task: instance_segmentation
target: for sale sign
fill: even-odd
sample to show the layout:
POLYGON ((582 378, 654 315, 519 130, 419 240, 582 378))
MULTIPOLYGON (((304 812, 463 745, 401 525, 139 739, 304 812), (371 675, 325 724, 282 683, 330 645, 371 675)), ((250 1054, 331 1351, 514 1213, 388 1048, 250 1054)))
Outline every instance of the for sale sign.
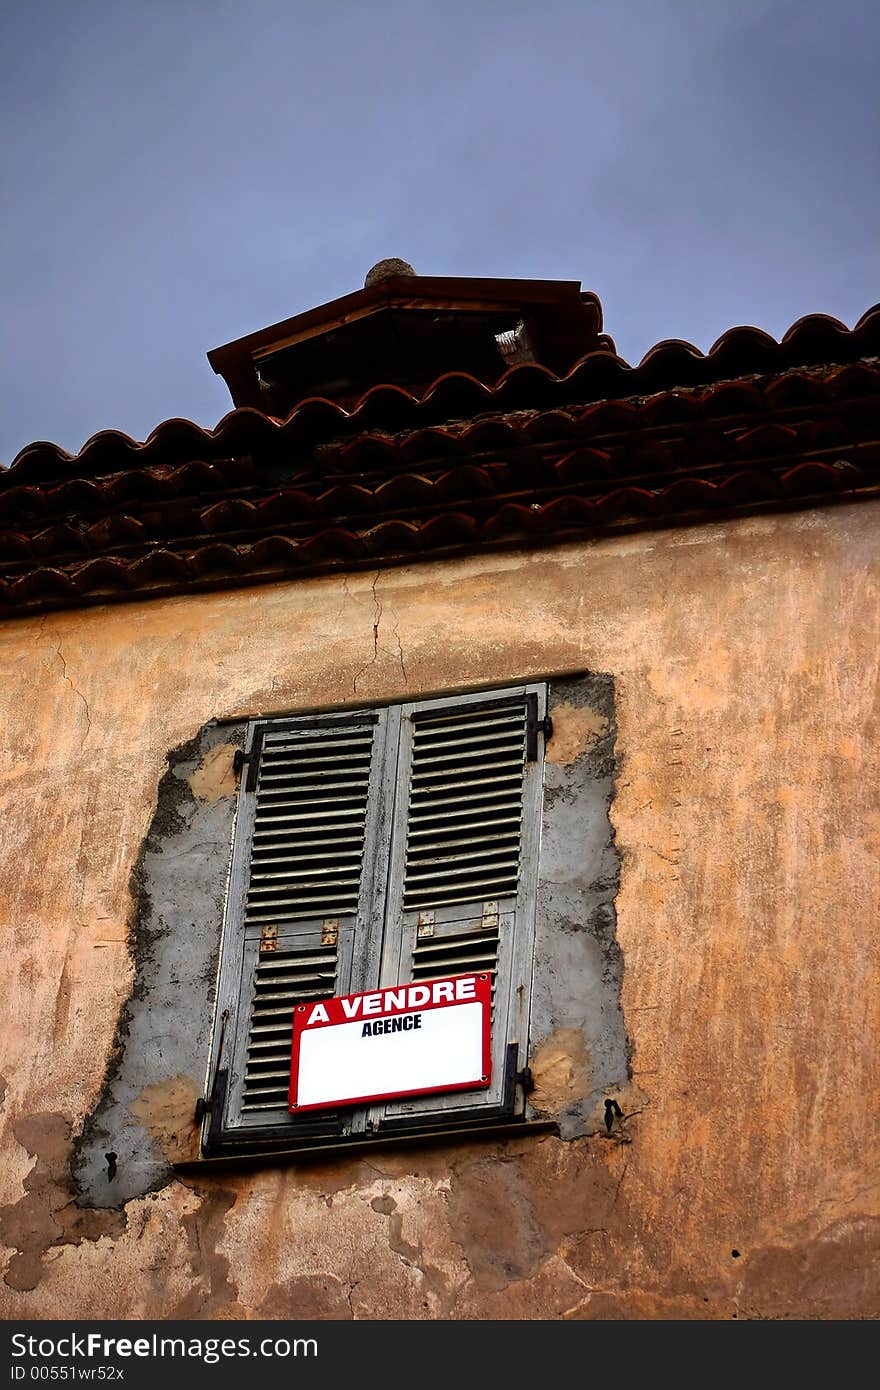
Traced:
POLYGON ((430 1093, 484 1088, 490 1084, 491 1039, 490 1035, 491 977, 488 973, 474 973, 299 1004, 295 1007, 289 1109, 295 1112, 430 1093))

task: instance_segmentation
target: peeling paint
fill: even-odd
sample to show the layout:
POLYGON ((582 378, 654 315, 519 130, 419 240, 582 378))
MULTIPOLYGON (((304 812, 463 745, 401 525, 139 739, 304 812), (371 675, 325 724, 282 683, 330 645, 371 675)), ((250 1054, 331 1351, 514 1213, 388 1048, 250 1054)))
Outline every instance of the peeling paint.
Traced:
POLYGON ((598 1130, 592 1118, 603 1094, 628 1084, 630 1055, 621 1002, 623 955, 617 938, 615 900, 619 882, 620 859, 609 814, 618 770, 614 683, 608 675, 597 674, 550 683, 550 710, 556 739, 557 711, 563 710, 562 729, 566 757, 546 763, 536 934, 536 969, 533 988, 531 1065, 537 1088, 529 1097, 531 1111, 556 1117, 566 1140, 598 1130))
POLYGON ((284 1284, 272 1283, 254 1315, 269 1320, 332 1320, 336 1321, 351 1320, 353 1316, 349 1293, 344 1282, 335 1274, 327 1272, 293 1277, 284 1284))
POLYGON ((533 1055, 530 1064, 535 1086, 529 1099, 536 1110, 552 1114, 587 1096, 591 1090, 591 1073, 585 1038, 582 1029, 560 1028, 550 1034, 533 1055))
POLYGON ((133 909, 129 934, 135 967, 130 996, 123 1004, 111 1059, 96 1106, 86 1118, 74 1148, 73 1164, 82 1203, 91 1206, 117 1206, 168 1181, 171 1163, 197 1154, 198 1137, 193 1117, 195 1100, 203 1089, 235 807, 235 801, 226 795, 195 797, 191 781, 208 768, 203 790, 218 788, 217 775, 229 753, 243 742, 244 725, 220 730, 212 723, 170 754, 158 790, 153 817, 132 872, 133 909), (110 1180, 105 1153, 117 1153, 117 1170, 110 1180))
POLYGON ((229 1259, 218 1247, 224 1235, 227 1215, 235 1205, 237 1192, 218 1186, 210 1186, 200 1191, 201 1201, 197 1208, 182 1217, 182 1227, 186 1231, 192 1279, 190 1289, 175 1308, 173 1316, 182 1319, 196 1318, 205 1319, 228 1316, 228 1310, 237 1303, 237 1289, 231 1277, 229 1259))
POLYGON ((880 1216, 838 1220, 807 1239, 795 1240, 791 1245, 779 1244, 743 1253, 744 1262, 735 1295, 737 1309, 742 1317, 765 1317, 768 1290, 775 1291, 773 1316, 800 1319, 838 1319, 848 1317, 853 1309, 873 1310, 874 1317, 880 1312, 880 1216))
POLYGON ((464 1252, 470 1270, 479 1290, 501 1290, 512 1282, 527 1279, 534 1273, 547 1251, 547 1237, 536 1216, 531 1189, 517 1165, 498 1163, 490 1157, 471 1164, 454 1174, 449 1201, 450 1230, 464 1252))
POLYGON ((180 1074, 167 1080, 149 1084, 129 1104, 129 1111, 136 1120, 146 1126, 151 1136, 156 1140, 169 1163, 178 1162, 197 1157, 199 1150, 199 1128, 193 1118, 199 1092, 191 1076, 180 1074))
POLYGON ((591 751, 608 732, 608 719, 598 711, 589 707, 576 707, 564 700, 555 705, 553 712, 553 733, 547 744, 545 756, 548 762, 569 765, 583 754, 591 751))
POLYGON ((15 1252, 6 1267, 3 1280, 8 1287, 17 1291, 29 1291, 36 1288, 42 1277, 44 1257, 52 1247, 63 1244, 76 1245, 84 1240, 95 1241, 105 1235, 118 1233, 124 1226, 124 1218, 117 1212, 84 1212, 77 1206, 69 1183, 70 1125, 64 1116, 45 1112, 22 1118, 13 1127, 14 1138, 37 1160, 23 1182, 24 1194, 18 1201, 0 1208, 0 1240, 15 1252))
POLYGON ((237 789, 237 777, 233 768, 233 760, 238 746, 227 742, 214 746, 208 750, 198 767, 187 778, 192 793, 198 800, 211 802, 221 798, 235 796, 237 789))

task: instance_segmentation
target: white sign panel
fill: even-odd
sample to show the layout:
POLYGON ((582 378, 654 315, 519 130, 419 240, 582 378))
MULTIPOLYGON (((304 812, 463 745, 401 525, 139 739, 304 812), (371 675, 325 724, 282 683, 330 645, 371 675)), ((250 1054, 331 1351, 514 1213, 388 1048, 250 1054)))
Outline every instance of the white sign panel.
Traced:
POLYGON ((295 1113, 341 1105, 423 1094, 488 1087, 491 1077, 491 975, 479 973, 404 985, 297 1005, 294 1012, 290 1110, 295 1113))

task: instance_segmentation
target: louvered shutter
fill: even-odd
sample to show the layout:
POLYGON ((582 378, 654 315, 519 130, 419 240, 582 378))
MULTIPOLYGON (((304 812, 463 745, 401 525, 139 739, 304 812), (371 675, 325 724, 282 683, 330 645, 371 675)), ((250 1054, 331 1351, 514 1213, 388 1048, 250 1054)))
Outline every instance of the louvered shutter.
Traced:
POLYGON ((374 1109, 372 1122, 383 1129, 508 1113, 513 1102, 513 1078, 526 1062, 531 982, 543 740, 537 739, 537 724, 546 714, 546 686, 525 686, 501 693, 408 705, 402 711, 395 820, 381 977, 382 986, 482 970, 493 976, 492 1085, 486 1090, 389 1102, 374 1109))
POLYGON ((384 711, 360 716, 252 724, 248 762, 242 779, 229 895, 215 1045, 215 1067, 228 1068, 224 1132, 284 1131, 291 1134, 345 1134, 362 1127, 364 1114, 350 1111, 298 1118, 288 1113, 292 1018, 295 1003, 366 989, 377 979, 382 928, 383 889, 387 874, 388 819, 393 799, 387 783, 393 776, 393 758, 386 757, 387 715, 384 711), (228 1014, 222 1055, 218 1056, 224 1009, 228 1014))

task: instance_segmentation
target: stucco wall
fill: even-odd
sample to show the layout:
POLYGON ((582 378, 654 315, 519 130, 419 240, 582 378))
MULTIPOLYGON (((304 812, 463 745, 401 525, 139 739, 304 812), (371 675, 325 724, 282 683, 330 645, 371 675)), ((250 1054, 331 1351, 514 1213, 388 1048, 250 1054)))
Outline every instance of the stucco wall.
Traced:
MULTIPOLYGON (((11 622, 1 628, 0 950, 6 987, 0 1037, 3 1145, 0 1233, 10 1255, 1 1294, 4 1316, 597 1317, 620 1316, 877 1316, 880 1311, 880 1181, 877 1176, 878 846, 878 509, 864 505, 582 544, 520 556, 508 554, 11 622), (616 693, 618 774, 612 816, 623 867, 616 907, 632 1074, 623 1109, 634 1112, 619 1136, 477 1142, 174 1182, 121 1208, 80 1208, 69 1185, 70 1138, 94 1107, 132 981, 130 876, 149 826, 169 750, 188 742, 207 721, 270 711, 383 700, 586 669, 611 675, 616 693)), ((179 1152, 193 1096, 170 1084, 141 1098, 138 1118, 179 1152)), ((546 1075, 575 1096, 591 1060, 564 1052, 546 1075)), ((200 774, 207 804, 224 772, 209 761, 200 774)))

